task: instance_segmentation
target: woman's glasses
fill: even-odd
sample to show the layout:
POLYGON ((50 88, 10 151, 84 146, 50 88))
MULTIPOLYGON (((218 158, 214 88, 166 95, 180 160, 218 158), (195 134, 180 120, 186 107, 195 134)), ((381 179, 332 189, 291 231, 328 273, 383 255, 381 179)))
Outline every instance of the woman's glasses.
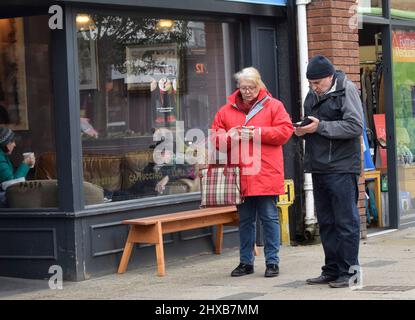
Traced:
POLYGON ((253 92, 258 88, 254 86, 248 86, 246 87, 242 87, 238 88, 241 90, 239 91, 248 92, 253 92))

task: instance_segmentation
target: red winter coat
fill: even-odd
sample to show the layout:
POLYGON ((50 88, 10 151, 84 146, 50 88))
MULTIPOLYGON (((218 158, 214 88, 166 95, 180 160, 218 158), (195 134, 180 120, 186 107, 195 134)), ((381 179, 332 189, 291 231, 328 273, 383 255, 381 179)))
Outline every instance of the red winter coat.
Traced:
MULTIPOLYGON (((227 133, 232 127, 243 126, 253 126, 260 129, 261 143, 261 150, 260 154, 254 154, 252 143, 250 141, 249 156, 256 158, 257 163, 260 163, 260 168, 258 173, 254 175, 249 175, 243 174, 243 167, 247 165, 239 163, 241 170, 241 192, 243 197, 250 196, 273 195, 284 194, 284 174, 283 151, 282 145, 288 141, 294 131, 291 120, 282 103, 270 95, 265 88, 260 90, 257 101, 248 115, 237 108, 236 99, 240 94, 239 89, 228 98, 228 103, 220 108, 216 115, 212 124, 212 130, 224 129, 227 133)), ((228 150, 228 163, 230 163, 231 145, 231 139, 224 134, 219 134, 215 144, 219 147, 219 140, 227 144, 228 150)))

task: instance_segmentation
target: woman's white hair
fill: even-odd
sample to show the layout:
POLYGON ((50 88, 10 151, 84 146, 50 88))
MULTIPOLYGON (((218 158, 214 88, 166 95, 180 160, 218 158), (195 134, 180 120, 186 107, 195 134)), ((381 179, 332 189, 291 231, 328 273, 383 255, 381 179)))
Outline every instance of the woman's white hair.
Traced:
POLYGON ((262 88, 266 89, 266 87, 261 78, 261 76, 259 72, 256 68, 252 67, 247 67, 236 73, 234 76, 239 85, 240 80, 242 79, 246 80, 251 81, 261 88, 262 90, 262 88))

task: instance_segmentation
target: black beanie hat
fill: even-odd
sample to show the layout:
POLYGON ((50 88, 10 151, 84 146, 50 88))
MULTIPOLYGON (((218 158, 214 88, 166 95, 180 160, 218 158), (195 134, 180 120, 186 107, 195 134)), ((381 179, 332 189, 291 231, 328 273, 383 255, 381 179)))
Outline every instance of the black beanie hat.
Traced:
POLYGON ((0 147, 4 147, 5 146, 9 143, 14 140, 15 135, 13 131, 8 128, 2 127, 0 129, 0 147))
POLYGON ((310 60, 307 67, 306 77, 310 80, 315 80, 325 78, 334 74, 335 70, 333 65, 330 60, 325 57, 321 55, 317 55, 310 59, 310 60))

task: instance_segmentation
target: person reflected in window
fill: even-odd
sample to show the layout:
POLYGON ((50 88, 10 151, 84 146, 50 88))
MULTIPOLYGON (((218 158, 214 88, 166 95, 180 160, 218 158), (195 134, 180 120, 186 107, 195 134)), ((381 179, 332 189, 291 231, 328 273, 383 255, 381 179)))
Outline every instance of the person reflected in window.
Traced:
POLYGON ((0 129, 0 183, 18 178, 25 177, 29 171, 35 164, 35 157, 33 153, 23 159, 22 163, 18 167, 15 171, 13 165, 9 158, 13 151, 16 146, 15 135, 13 131, 8 128, 2 127, 0 129))

